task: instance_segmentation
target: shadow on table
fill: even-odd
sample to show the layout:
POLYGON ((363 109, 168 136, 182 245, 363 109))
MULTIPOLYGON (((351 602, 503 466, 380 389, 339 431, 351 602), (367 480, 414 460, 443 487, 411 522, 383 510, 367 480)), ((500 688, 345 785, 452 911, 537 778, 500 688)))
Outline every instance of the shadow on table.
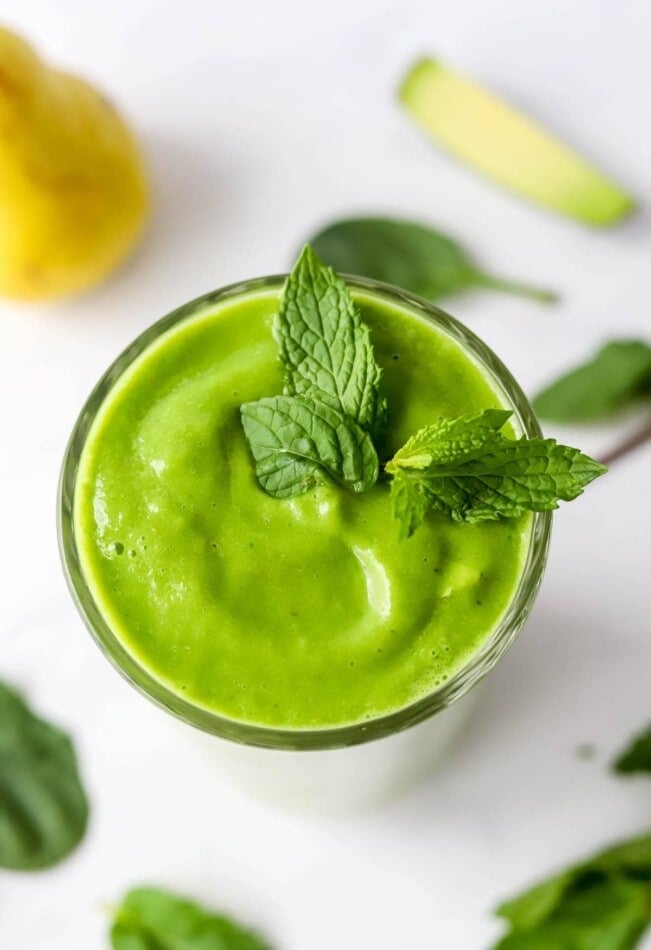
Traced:
POLYGON ((621 636, 592 604, 573 603, 565 605, 539 604, 510 652, 478 687, 481 693, 475 713, 438 770, 402 798, 387 806, 407 823, 421 824, 424 810, 434 819, 439 805, 458 811, 475 806, 480 799, 499 801, 502 808, 512 794, 521 796, 525 787, 532 799, 561 796, 574 770, 594 766, 605 776, 611 749, 627 739, 625 728, 616 724, 628 720, 627 695, 644 695, 648 688, 648 673, 634 642, 621 636), (594 762, 589 762, 583 751, 594 747, 594 762))

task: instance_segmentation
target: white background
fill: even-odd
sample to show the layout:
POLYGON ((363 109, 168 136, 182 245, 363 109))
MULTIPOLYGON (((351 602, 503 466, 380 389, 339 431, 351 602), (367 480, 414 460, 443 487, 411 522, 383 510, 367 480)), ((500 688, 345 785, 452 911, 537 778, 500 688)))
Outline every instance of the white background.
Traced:
MULTIPOLYGON (((386 212, 419 217, 463 238, 488 269, 559 289, 563 302, 552 308, 485 292, 459 297, 448 305, 495 348, 530 392, 609 336, 651 335, 651 213, 651 127, 649 112, 651 18, 646 0, 456 0, 385 0, 310 2, 163 0, 26 0, 6 6, 8 24, 27 33, 49 57, 95 81, 125 108, 149 153, 157 203, 149 235, 133 259, 109 283, 73 302, 48 306, 0 304, 1 541, 0 674, 26 690, 34 705, 74 732, 94 810, 89 835, 71 860, 51 872, 26 876, 0 872, 0 945, 3 950, 98 950, 107 946, 105 906, 141 881, 165 884, 258 925, 281 950, 422 950, 480 950, 501 931, 490 912, 495 903, 559 864, 650 824, 649 783, 612 778, 606 765, 613 754, 651 715, 651 511, 649 503, 651 445, 627 459, 556 518, 550 565, 534 614, 515 648, 488 680, 480 714, 439 774, 387 808, 352 819, 297 818, 247 799, 228 786, 185 732, 133 692, 100 656, 75 613, 59 570, 54 521, 56 478, 67 434, 89 389, 117 352, 154 319, 195 295, 234 280, 286 269, 302 240, 329 218, 356 212, 386 212), (469 71, 550 125, 633 189, 644 209, 633 221, 613 231, 594 232, 526 205, 444 157, 414 129, 394 102, 394 88, 405 65, 427 51, 469 71), (594 743, 597 755, 587 762, 576 754, 581 743, 594 743)), ((554 431, 596 454, 619 437, 616 425, 605 429, 554 431)))

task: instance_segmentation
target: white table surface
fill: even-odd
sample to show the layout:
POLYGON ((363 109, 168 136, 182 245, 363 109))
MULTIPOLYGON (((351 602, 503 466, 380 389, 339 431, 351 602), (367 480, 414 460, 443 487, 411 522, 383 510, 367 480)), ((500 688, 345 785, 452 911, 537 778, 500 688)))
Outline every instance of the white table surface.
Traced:
MULTIPOLYGON (((156 209, 149 235, 135 257, 111 281, 81 299, 51 306, 0 304, 1 544, 0 675, 25 689, 36 706, 75 733, 93 808, 90 834, 72 858, 52 872, 24 876, 0 872, 0 945, 3 950, 98 950, 107 946, 105 906, 134 884, 157 881, 259 925, 280 950, 422 950, 480 950, 501 930, 490 911, 497 901, 568 860, 650 824, 649 784, 612 778, 607 760, 651 715, 650 445, 628 458, 557 518, 549 569, 534 613, 517 645, 487 681, 483 709, 441 773, 392 805, 353 819, 313 819, 280 813, 234 791, 172 720, 139 697, 107 664, 82 627, 60 575, 54 521, 56 481, 66 437, 92 384, 118 351, 158 316, 197 294, 241 278, 286 269, 303 238, 327 219, 352 212, 386 212, 419 217, 463 238, 489 269, 559 289, 563 302, 553 308, 483 292, 456 298, 448 307, 494 346, 529 392, 607 337, 651 334, 651 246, 650 9, 646 0, 473 0, 383 0, 308 2, 125 0, 26 0, 6 7, 8 24, 27 33, 51 58, 93 79, 127 109, 148 150, 156 189, 156 209), (631 187, 648 209, 616 231, 591 231, 526 205, 444 157, 411 126, 394 102, 393 90, 404 66, 425 51, 466 69, 543 119, 631 187), (580 744, 594 743, 597 757, 587 762, 576 755, 580 744)), ((611 428, 553 431, 596 454, 614 440, 611 428)))

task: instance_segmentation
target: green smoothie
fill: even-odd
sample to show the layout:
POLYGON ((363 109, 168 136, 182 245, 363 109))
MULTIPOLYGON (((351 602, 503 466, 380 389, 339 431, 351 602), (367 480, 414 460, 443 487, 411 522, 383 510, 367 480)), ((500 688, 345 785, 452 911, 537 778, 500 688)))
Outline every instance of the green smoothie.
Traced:
MULTIPOLYGON (((531 518, 460 525, 434 512, 411 538, 401 541, 391 513, 388 487, 381 481, 360 496, 330 484, 285 501, 270 497, 259 487, 240 419, 240 405, 282 391, 283 373, 272 328, 281 288, 247 293, 201 309, 163 334, 130 365, 105 400, 91 428, 82 453, 74 503, 74 524, 81 565, 88 587, 111 629, 138 663, 166 687, 199 707, 240 722, 299 730, 344 726, 384 716, 424 698, 460 670, 486 643, 510 604, 522 573, 530 541, 531 518)), ((445 331, 381 295, 357 290, 352 293, 370 330, 390 413, 379 454, 386 459, 416 431, 436 419, 502 406, 501 397, 477 362, 445 331)))

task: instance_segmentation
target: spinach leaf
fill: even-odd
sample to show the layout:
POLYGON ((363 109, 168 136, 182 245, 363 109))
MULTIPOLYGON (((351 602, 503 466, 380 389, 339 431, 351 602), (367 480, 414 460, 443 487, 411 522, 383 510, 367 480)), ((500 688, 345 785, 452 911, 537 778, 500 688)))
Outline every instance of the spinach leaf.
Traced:
POLYGON ((497 913, 509 923, 510 931, 495 946, 497 950, 606 950, 632 950, 651 922, 651 834, 646 834, 608 849, 588 860, 565 870, 541 883, 498 908, 497 913))
POLYGON ((17 693, 0 682, 0 866, 16 870, 37 870, 53 865, 63 858, 79 843, 85 832, 89 810, 87 799, 79 777, 75 753, 70 740, 62 731, 33 714, 17 693))
POLYGON ((269 945, 254 933, 224 916, 216 914, 187 899, 181 898, 164 890, 148 887, 141 887, 132 890, 126 895, 116 913, 111 930, 111 950, 269 950, 269 945))
POLYGON ((640 398, 651 395, 651 346, 645 342, 633 340, 611 341, 601 348, 590 360, 566 373, 539 393, 533 401, 534 409, 542 419, 563 423, 578 423, 600 420, 640 398))
POLYGON ((483 272, 461 246, 449 237, 420 223, 383 218, 360 218, 343 220, 332 224, 312 237, 309 242, 319 256, 337 272, 376 279, 433 300, 461 291, 478 287, 519 295, 543 302, 550 302, 556 299, 553 293, 521 283, 494 277, 483 272))
POLYGON ((642 772, 651 773, 651 725, 648 729, 635 738, 622 754, 618 757, 613 766, 616 772, 623 774, 640 773, 642 772))

